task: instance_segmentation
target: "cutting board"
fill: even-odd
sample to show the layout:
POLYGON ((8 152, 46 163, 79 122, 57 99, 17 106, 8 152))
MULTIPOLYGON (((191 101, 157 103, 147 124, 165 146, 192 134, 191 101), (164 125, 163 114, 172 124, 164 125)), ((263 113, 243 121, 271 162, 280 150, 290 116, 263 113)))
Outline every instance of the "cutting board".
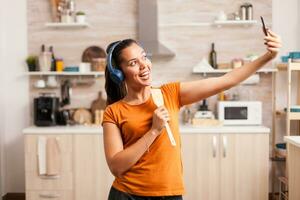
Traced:
POLYGON ((95 115, 96 110, 104 110, 106 106, 106 101, 102 96, 102 91, 100 91, 98 95, 98 98, 91 103, 91 110, 94 117, 95 115))

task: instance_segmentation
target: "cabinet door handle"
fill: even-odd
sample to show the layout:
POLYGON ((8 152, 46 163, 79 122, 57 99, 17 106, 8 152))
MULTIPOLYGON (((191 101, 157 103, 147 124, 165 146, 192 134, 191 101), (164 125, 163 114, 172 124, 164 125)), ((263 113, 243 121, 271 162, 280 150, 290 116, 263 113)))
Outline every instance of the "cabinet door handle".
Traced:
POLYGON ((215 136, 213 136, 213 142, 212 140, 213 146, 213 157, 216 157, 217 145, 217 137, 215 136))
POLYGON ((227 137, 225 136, 223 136, 223 157, 225 158, 227 155, 227 137))
POLYGON ((47 175, 43 175, 39 177, 42 179, 58 179, 61 177, 58 175, 50 175, 52 176, 47 175))
POLYGON ((38 195, 42 198, 58 198, 61 196, 58 194, 40 194, 38 195))

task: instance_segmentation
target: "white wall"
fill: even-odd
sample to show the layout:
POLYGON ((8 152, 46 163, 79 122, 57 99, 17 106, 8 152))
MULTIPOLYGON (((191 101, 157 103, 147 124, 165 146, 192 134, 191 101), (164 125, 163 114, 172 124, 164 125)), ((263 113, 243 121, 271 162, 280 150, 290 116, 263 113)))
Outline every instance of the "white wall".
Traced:
POLYGON ((299 4, 299 0, 284 0, 286 1, 278 0, 273 0, 273 30, 280 34, 282 38, 284 44, 281 51, 282 53, 286 53, 290 51, 300 50, 299 49, 299 42, 300 42, 298 37, 299 35, 299 10, 300 6, 299 4))
POLYGON ((26 1, 11 0, 9 1, 1 1, 0 11, 1 15, 0 28, 1 26, 0 41, 1 52, 0 57, 1 63, 0 67, 1 73, 0 89, 1 93, 0 108, 1 113, 0 117, 1 161, 1 189, 2 195, 11 192, 24 192, 24 158, 23 136, 21 132, 23 128, 29 125, 28 120, 29 112, 28 108, 30 103, 29 100, 28 78, 24 75, 25 69, 24 59, 27 55, 27 7, 26 1))
MULTIPOLYGON (((4 73, 0 73, 0 95, 1 93, 0 100, 0 114, 1 112, 0 119, 0 179, 0 195, 3 196, 5 178, 4 159, 4 150, 3 146, 4 142, 4 132, 5 128, 4 127, 5 121, 4 112, 4 97, 5 99, 4 90, 4 73)), ((0 69, 2 70, 5 65, 5 45, 6 47, 5 40, 6 35, 5 28, 5 20, 4 18, 5 14, 5 10, 4 6, 1 6, 0 9, 0 69)))
MULTIPOLYGON (((300 37, 299 39, 300 31, 300 4, 299 0, 288 0, 284 1, 280 0, 273 0, 273 30, 281 36, 283 44, 280 55, 287 55, 291 51, 300 51, 300 37)), ((277 73, 276 91, 277 97, 282 97, 277 99, 277 108, 281 109, 286 106, 286 87, 287 89, 286 82, 287 82, 286 78, 287 76, 285 72, 277 73)), ((291 103, 295 102, 296 97, 294 95, 291 103)), ((296 91, 296 84, 294 84, 292 90, 296 91)), ((293 80, 297 80, 295 76, 292 76, 293 80)), ((280 58, 278 55, 278 61, 280 58)), ((291 93, 295 95, 295 92, 291 93)))

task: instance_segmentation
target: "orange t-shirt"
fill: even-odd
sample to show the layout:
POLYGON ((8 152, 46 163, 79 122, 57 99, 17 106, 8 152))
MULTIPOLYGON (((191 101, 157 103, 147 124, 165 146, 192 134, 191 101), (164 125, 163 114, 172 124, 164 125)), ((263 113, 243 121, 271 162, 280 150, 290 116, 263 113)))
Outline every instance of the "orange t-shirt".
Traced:
MULTIPOLYGON (((149 152, 145 152, 141 158, 127 171, 123 175, 122 177, 116 177, 112 185, 117 189, 121 191, 135 195, 144 196, 162 196, 181 195, 184 193, 183 178, 183 172, 181 154, 181 142, 179 132, 178 113, 181 106, 179 95, 180 89, 180 82, 166 84, 161 86, 161 90, 164 98, 164 104, 169 112, 170 118, 169 124, 177 144, 174 148, 171 144, 165 129, 162 132, 149 147, 149 152)), ((147 101, 139 105, 130 105, 122 101, 115 102, 107 107, 104 113, 103 123, 107 122, 116 124, 119 127, 123 141, 124 149, 133 144, 143 136, 146 132, 150 130, 152 123, 152 119, 154 111, 157 107, 154 103, 151 96, 147 101)))

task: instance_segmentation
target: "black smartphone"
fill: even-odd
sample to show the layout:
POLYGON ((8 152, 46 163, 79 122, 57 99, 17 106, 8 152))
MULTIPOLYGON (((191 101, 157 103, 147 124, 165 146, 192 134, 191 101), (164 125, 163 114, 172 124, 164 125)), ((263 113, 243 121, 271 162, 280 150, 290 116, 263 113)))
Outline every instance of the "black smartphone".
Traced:
POLYGON ((266 37, 268 35, 266 26, 265 25, 264 20, 262 16, 260 16, 262 24, 263 31, 266 37))

